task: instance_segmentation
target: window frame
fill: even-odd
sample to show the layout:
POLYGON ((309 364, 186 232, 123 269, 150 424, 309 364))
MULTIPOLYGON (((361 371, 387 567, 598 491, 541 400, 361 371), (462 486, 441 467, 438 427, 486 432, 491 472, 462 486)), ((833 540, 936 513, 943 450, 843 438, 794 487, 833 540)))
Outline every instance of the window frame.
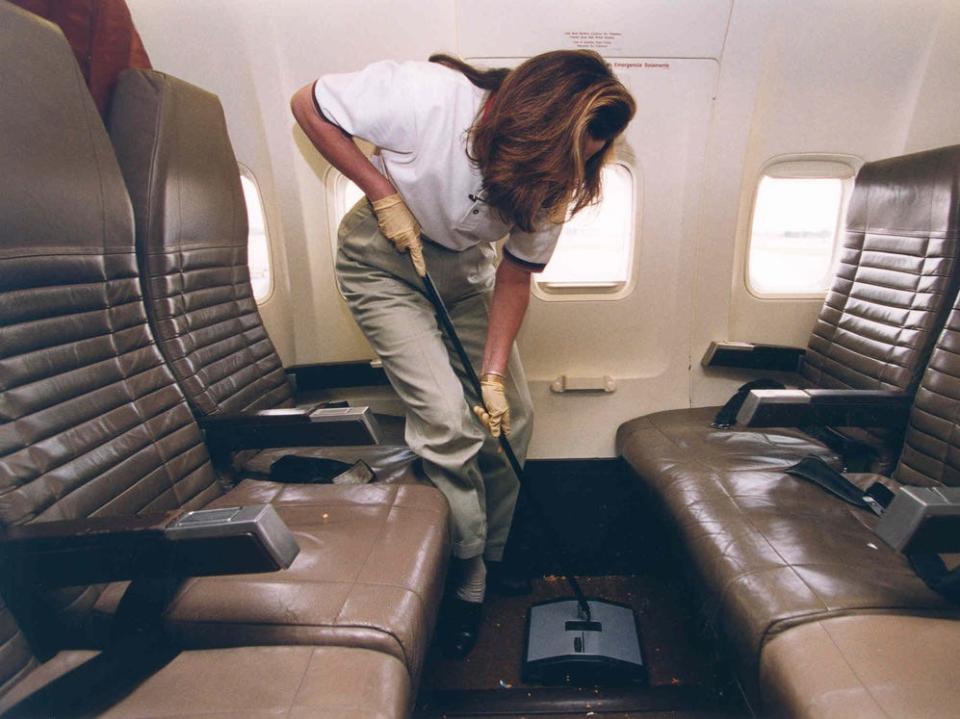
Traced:
MULTIPOLYGON (((332 266, 335 266, 339 245, 338 231, 340 222, 347 212, 351 209, 352 205, 345 207, 344 215, 337 217, 338 211, 341 204, 345 204, 345 184, 353 181, 335 167, 330 166, 324 175, 323 179, 325 192, 328 233, 330 244, 332 266)), ((335 286, 340 297, 345 300, 339 281, 335 281, 335 286)))
MULTIPOLYGON (((261 188, 256 176, 250 168, 243 163, 237 162, 241 181, 241 191, 243 177, 251 182, 256 192, 263 222, 264 234, 266 245, 268 284, 267 291, 261 298, 257 298, 255 292, 252 294, 257 307, 264 305, 272 299, 276 287, 274 267, 273 246, 268 218, 261 188)), ((248 222, 247 255, 247 265, 249 274, 249 242, 250 238, 249 225, 249 209, 246 205, 246 193, 244 193, 244 204, 248 222)), ((253 291, 253 282, 251 276, 250 282, 253 291)))
POLYGON ((539 299, 550 302, 565 301, 614 301, 624 299, 632 293, 637 283, 636 263, 639 255, 638 250, 641 234, 642 222, 638 221, 637 212, 643 205, 643 188, 642 175, 635 161, 621 148, 619 153, 607 164, 620 166, 628 173, 631 185, 629 215, 630 236, 627 241, 627 278, 624 282, 610 283, 586 283, 574 284, 541 282, 533 275, 531 285, 533 295, 539 299))
POLYGON ((754 182, 749 217, 746 226, 746 239, 743 263, 743 285, 750 296, 762 301, 800 300, 823 299, 829 291, 830 284, 822 290, 807 292, 772 292, 760 290, 751 285, 750 267, 753 245, 753 230, 761 184, 764 178, 781 179, 841 179, 842 196, 839 202, 829 266, 828 277, 834 276, 844 238, 845 220, 856 176, 864 161, 859 157, 843 154, 791 154, 777 156, 767 161, 760 169, 754 182))

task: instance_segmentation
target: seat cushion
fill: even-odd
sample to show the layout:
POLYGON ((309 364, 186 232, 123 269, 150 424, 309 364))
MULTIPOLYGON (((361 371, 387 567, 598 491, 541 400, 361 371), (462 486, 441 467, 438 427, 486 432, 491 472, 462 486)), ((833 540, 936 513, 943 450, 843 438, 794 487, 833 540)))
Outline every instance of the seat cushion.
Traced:
POLYGON ((777 470, 718 472, 705 470, 694 460, 673 465, 654 487, 679 534, 681 545, 703 594, 704 612, 735 659, 737 672, 748 693, 756 690, 756 669, 760 651, 769 639, 797 624, 854 611, 886 611, 892 613, 960 613, 959 609, 928 588, 916 575, 905 558, 888 547, 873 534, 875 515, 842 502, 811 483, 777 470))
MULTIPOLYGON (((331 719, 345 717, 368 717, 372 719, 393 719, 407 716, 410 704, 410 681, 403 663, 392 656, 370 650, 338 647, 313 647, 265 646, 184 651, 99 716, 112 718, 141 719, 156 717, 240 717, 262 719, 278 717, 331 719)), ((0 712, 94 656, 94 652, 62 652, 35 670, 0 700, 0 712)))
POLYGON ((880 615, 858 615, 812 622, 782 633, 764 648, 761 665, 761 678, 765 715, 798 719, 885 719, 892 717, 955 717, 960 703, 960 620, 880 615))
POLYGON ((809 454, 815 454, 833 463, 839 462, 839 458, 827 447, 799 430, 779 428, 759 430, 717 429, 710 426, 720 407, 703 407, 659 412, 628 421, 618 428, 616 442, 618 452, 643 479, 653 483, 666 479, 664 473, 678 462, 693 463, 706 470, 723 471, 776 468, 790 466, 809 454))
POLYGON ((240 461, 239 470, 251 475, 269 476, 272 464, 284 456, 293 455, 298 457, 330 459, 352 464, 362 459, 372 470, 378 483, 392 483, 414 484, 420 482, 413 466, 417 459, 417 455, 407 447, 402 445, 376 445, 372 446, 338 447, 301 447, 270 449, 254 452, 243 452, 235 458, 235 466, 240 461))
MULTIPOLYGON (((167 609, 169 628, 176 640, 189 648, 273 644, 335 645, 374 649, 398 658, 408 669, 415 687, 433 629, 441 597, 449 549, 448 506, 440 491, 426 486, 373 484, 359 486, 293 485, 247 480, 208 507, 271 503, 293 532, 301 551, 289 569, 280 572, 187 579, 167 609)), ((112 615, 125 587, 118 583, 105 592, 97 606, 99 612, 112 615)))

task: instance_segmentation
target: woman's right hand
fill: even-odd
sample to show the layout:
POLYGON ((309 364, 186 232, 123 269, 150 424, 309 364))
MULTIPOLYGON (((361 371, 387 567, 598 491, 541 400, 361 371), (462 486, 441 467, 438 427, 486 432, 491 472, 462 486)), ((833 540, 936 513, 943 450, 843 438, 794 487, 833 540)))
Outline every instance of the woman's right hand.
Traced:
POLYGON ((384 236, 394 245, 398 252, 409 252, 417 274, 421 277, 426 277, 426 268, 423 252, 420 225, 404 202, 399 193, 395 193, 371 202, 372 207, 377 217, 379 229, 384 236))

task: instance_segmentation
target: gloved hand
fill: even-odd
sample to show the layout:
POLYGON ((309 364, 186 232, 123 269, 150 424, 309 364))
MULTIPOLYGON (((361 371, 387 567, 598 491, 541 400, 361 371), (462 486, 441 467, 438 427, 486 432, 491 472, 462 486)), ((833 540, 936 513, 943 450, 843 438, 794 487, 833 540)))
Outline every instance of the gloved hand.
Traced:
POLYGON ((395 193, 370 203, 377 217, 380 231, 395 247, 398 252, 409 252, 417 274, 421 277, 426 276, 426 267, 423 255, 421 235, 421 227, 404 202, 399 193, 395 193))
POLYGON ((505 393, 504 377, 495 373, 486 373, 481 378, 481 388, 483 404, 474 406, 474 412, 493 437, 499 437, 502 429, 505 436, 510 436, 510 420, 509 407, 505 393))

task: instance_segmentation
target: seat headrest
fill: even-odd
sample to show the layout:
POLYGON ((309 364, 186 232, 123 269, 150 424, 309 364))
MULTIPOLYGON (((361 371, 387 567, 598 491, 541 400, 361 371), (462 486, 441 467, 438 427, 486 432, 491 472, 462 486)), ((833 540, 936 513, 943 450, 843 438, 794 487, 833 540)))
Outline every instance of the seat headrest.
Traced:
MULTIPOLYGON (((0 256, 5 261, 20 258, 16 265, 0 273, 0 291, 56 283, 57 256, 85 254, 133 253, 133 211, 107 134, 71 50, 61 32, 53 25, 4 1, 0 5, 0 64, 3 74, 0 91, 0 256), (55 268, 38 258, 52 259, 55 268)), ((69 269, 72 282, 82 282, 84 271, 102 282, 101 263, 72 263, 69 269)))
POLYGON ((848 214, 847 228, 849 232, 857 232, 940 239, 957 239, 960 235, 960 144, 864 164, 858 175, 848 214))
POLYGON ((231 147, 222 108, 216 96, 184 81, 156 71, 130 70, 122 74, 116 88, 109 118, 110 135, 135 208, 140 208, 136 214, 138 252, 148 254, 214 247, 247 247, 247 218, 236 158, 231 147))

